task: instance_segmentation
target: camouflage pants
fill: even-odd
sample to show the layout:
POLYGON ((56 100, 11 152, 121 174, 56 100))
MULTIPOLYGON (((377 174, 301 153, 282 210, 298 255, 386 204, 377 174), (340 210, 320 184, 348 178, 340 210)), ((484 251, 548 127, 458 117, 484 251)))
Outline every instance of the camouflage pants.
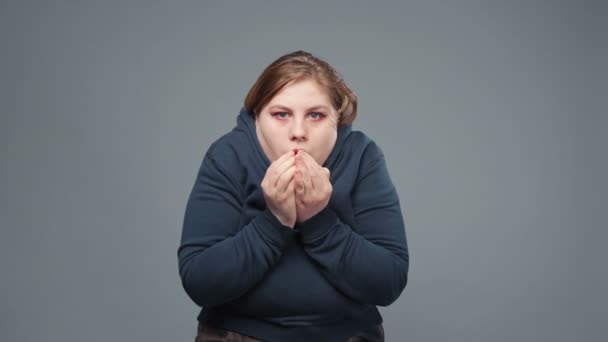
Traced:
MULTIPOLYGON (((221 329, 205 325, 199 324, 195 342, 261 342, 260 340, 234 332, 221 329)), ((384 331, 382 325, 378 325, 370 329, 349 338, 349 339, 344 342, 384 342, 384 331)))

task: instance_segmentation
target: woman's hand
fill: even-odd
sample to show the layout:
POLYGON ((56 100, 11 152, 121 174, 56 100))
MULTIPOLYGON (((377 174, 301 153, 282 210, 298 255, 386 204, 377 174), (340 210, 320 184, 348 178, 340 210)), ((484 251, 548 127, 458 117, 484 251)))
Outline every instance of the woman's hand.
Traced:
POLYGON ((294 177, 295 189, 295 198, 297 217, 297 223, 304 222, 322 210, 327 206, 333 190, 330 180, 330 173, 329 169, 321 167, 306 151, 299 151, 295 157, 295 163, 296 169, 294 177))
POLYGON ((283 225, 293 228, 295 225, 297 216, 296 211, 294 185, 294 174, 296 170, 295 163, 295 155, 293 151, 289 151, 281 156, 272 163, 267 170, 261 184, 265 200, 270 210, 283 225))

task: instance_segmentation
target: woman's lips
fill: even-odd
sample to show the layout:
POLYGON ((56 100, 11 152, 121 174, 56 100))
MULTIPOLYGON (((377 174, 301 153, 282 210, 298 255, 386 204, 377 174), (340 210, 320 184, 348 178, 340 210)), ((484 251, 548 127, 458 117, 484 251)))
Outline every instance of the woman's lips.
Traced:
POLYGON ((293 151, 296 155, 299 151, 305 151, 301 148, 294 148, 293 151))

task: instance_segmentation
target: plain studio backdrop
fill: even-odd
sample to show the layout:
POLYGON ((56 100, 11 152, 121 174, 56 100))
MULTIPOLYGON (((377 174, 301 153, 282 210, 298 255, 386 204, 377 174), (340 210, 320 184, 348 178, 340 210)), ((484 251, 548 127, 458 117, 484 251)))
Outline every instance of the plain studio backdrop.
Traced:
POLYGON ((608 335, 606 243, 607 180, 606 55, 606 8, 603 2, 567 1, 411 1, 376 2, 366 1, 0 1, 0 182, 0 341, 194 341, 198 309, 185 294, 178 277, 177 252, 185 205, 202 157, 210 143, 234 127, 245 94, 266 65, 284 53, 303 48, 332 63, 360 97, 360 114, 354 125, 377 141, 384 151, 405 215, 411 262, 409 285, 395 303, 382 309, 388 341, 600 341, 608 335))

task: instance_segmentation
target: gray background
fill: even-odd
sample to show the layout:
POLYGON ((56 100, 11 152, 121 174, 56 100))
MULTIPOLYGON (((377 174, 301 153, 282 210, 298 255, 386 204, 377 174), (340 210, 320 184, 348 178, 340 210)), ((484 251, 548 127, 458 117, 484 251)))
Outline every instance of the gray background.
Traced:
POLYGON ((607 300, 606 233, 607 185, 606 126, 606 6, 600 1, 418 2, 266 2, 0 1, 0 180, 0 341, 193 341, 198 310, 183 291, 178 277, 176 253, 186 201, 203 154, 211 142, 232 128, 246 92, 266 65, 286 52, 303 48, 333 63, 360 97, 360 116, 354 126, 374 138, 383 149, 402 200, 411 255, 410 283, 396 303, 382 310, 388 341, 599 341, 606 337, 607 300))

